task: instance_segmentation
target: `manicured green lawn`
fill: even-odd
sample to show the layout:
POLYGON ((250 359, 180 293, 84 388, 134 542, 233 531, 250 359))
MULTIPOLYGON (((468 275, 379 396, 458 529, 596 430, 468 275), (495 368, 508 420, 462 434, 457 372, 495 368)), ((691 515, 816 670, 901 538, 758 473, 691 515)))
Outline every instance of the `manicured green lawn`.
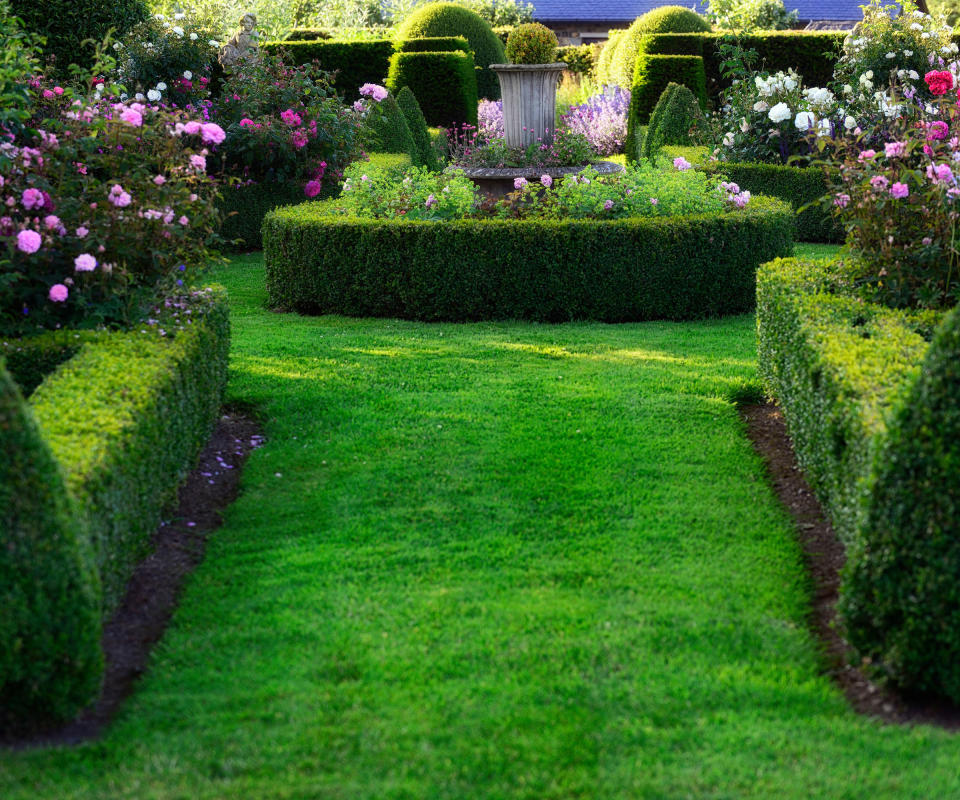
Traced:
POLYGON ((884 728, 851 713, 819 666, 816 646, 804 624, 808 590, 790 525, 772 495, 729 396, 755 383, 753 319, 632 325, 436 324, 291 316, 264 311, 263 266, 251 256, 218 273, 235 305, 230 401, 260 408, 269 442, 248 461, 241 495, 212 543, 144 680, 102 742, 73 749, 0 755, 0 797, 7 800, 91 798, 342 798, 346 799, 751 798, 946 798, 960 796, 960 739, 934 729, 884 728))

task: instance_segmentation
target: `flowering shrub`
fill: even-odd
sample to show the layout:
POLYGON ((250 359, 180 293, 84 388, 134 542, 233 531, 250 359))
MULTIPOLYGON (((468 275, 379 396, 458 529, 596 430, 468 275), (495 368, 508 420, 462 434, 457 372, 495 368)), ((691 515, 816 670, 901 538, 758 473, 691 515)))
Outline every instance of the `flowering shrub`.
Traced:
POLYGON ((584 165, 596 159, 597 153, 584 135, 563 128, 556 130, 552 144, 545 144, 540 137, 524 148, 509 148, 503 138, 485 139, 476 127, 464 124, 461 128, 452 128, 447 131, 449 162, 457 167, 480 167, 495 168, 518 167, 559 167, 584 165))
POLYGON ((844 113, 832 91, 821 87, 803 88, 801 77, 792 70, 773 74, 750 69, 751 55, 739 48, 722 45, 729 57, 725 73, 734 83, 724 94, 722 108, 712 119, 716 147, 715 154, 720 160, 785 163, 792 157, 809 155, 813 149, 813 141, 819 136, 832 136, 839 129, 853 129, 858 125, 854 118, 844 113))
POLYGON ((20 132, 30 116, 31 94, 29 88, 30 79, 36 71, 42 53, 38 37, 23 30, 14 17, 10 16, 8 6, 0 0, 0 41, 3 41, 3 58, 0 62, 0 95, 3 99, 0 103, 0 135, 20 132))
POLYGON ((788 11, 785 6, 783 0, 710 0, 707 16, 716 28, 723 30, 750 31, 764 31, 789 29, 797 22, 798 14, 796 10, 788 11))
POLYGON ((51 111, 51 118, 40 131, 0 144, 0 316, 0 332, 17 335, 44 328, 132 324, 159 292, 187 282, 210 259, 208 250, 216 225, 212 186, 205 173, 208 148, 224 136, 219 127, 139 103, 119 104, 75 98, 71 90, 37 88, 36 104, 51 111))
POLYGON ((843 52, 835 68, 835 79, 843 88, 845 101, 866 110, 874 110, 890 103, 886 93, 892 81, 900 87, 900 93, 910 99, 913 93, 923 89, 920 79, 927 71, 943 64, 944 60, 955 57, 958 46, 951 41, 952 29, 941 19, 936 19, 919 11, 911 0, 905 0, 901 14, 895 6, 883 5, 880 0, 871 0, 870 4, 863 7, 864 20, 845 40, 843 52))
POLYGON ((359 155, 358 113, 343 105, 330 87, 327 74, 313 64, 295 67, 287 66, 279 56, 262 53, 260 63, 242 66, 227 76, 219 98, 201 109, 205 116, 220 123, 225 131, 225 139, 217 148, 218 159, 211 161, 211 170, 219 175, 234 176, 248 182, 303 181, 306 197, 319 195, 323 179, 340 177, 345 166, 359 155))
POLYGON ((184 14, 177 12, 171 20, 160 14, 133 28, 124 38, 113 45, 118 64, 117 79, 139 101, 159 102, 163 100, 181 106, 207 97, 213 65, 219 52, 219 44, 210 31, 191 23, 184 14))
POLYGON ((675 160, 672 171, 648 164, 639 165, 620 175, 600 176, 590 167, 577 174, 555 179, 545 174, 536 182, 517 177, 514 184, 515 191, 504 198, 481 200, 475 185, 458 172, 438 174, 419 169, 409 170, 400 181, 393 173, 378 171, 369 165, 358 164, 350 166, 342 198, 337 205, 340 211, 363 218, 391 219, 444 220, 467 218, 546 218, 603 219, 719 213, 726 209, 744 208, 751 196, 732 183, 721 182, 693 169, 683 158, 675 160))
POLYGON ((616 86, 605 86, 600 94, 593 95, 583 104, 571 107, 562 118, 562 125, 573 133, 582 134, 599 155, 610 155, 622 152, 626 136, 628 115, 631 95, 629 91, 616 86))
MULTIPOLYGON (((890 138, 876 149, 865 145, 865 135, 836 141, 834 161, 841 165, 830 202, 847 231, 847 241, 856 257, 855 280, 873 298, 895 307, 936 307, 954 305, 960 295, 960 235, 957 228, 960 217, 960 183, 954 171, 960 162, 960 143, 955 103, 952 95, 936 105, 939 115, 916 122, 909 116, 894 121, 889 128, 890 138)), ((926 74, 931 82, 946 80, 932 71, 926 74)), ((951 77, 947 91, 954 88, 951 77)))
POLYGON ((493 101, 485 99, 479 102, 478 111, 478 134, 484 139, 503 138, 505 134, 504 128, 502 100, 493 101))

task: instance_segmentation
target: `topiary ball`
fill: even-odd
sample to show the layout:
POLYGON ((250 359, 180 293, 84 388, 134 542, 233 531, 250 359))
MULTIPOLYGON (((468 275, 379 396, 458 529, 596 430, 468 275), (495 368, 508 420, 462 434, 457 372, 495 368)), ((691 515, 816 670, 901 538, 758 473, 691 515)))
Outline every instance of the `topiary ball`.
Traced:
POLYGON ((508 38, 504 54, 511 64, 546 64, 555 62, 559 44, 556 35, 547 27, 539 23, 528 23, 519 26, 512 31, 508 38))
POLYGON ((396 35, 397 40, 431 37, 464 36, 473 51, 478 70, 477 82, 479 96, 497 100, 500 96, 499 80, 489 68, 489 64, 504 63, 506 59, 503 42, 498 38, 489 24, 474 12, 452 3, 440 2, 425 5, 413 12, 398 28, 396 35))
POLYGON ((630 88, 642 37, 647 34, 660 33, 709 33, 712 29, 706 18, 687 8, 679 6, 663 6, 638 17, 618 40, 611 56, 609 71, 610 82, 625 88, 630 88))
POLYGON ((116 28, 114 36, 121 36, 136 25, 148 18, 149 14, 145 0, 112 0, 106 3, 99 0, 11 0, 10 4, 13 15, 19 17, 27 30, 46 36, 45 56, 55 56, 57 71, 65 72, 69 64, 78 63, 84 67, 90 67, 93 56, 92 45, 81 46, 85 39, 101 40, 111 28, 116 28))

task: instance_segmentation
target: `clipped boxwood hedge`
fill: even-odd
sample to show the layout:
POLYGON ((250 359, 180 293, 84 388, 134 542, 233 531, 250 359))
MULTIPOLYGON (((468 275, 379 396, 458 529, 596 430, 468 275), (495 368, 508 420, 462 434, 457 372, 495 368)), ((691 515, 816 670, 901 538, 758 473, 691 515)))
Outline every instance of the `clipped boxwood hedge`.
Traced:
POLYGON ((703 59, 697 56, 652 55, 637 59, 628 113, 627 134, 624 146, 626 154, 637 154, 641 135, 641 126, 646 125, 662 94, 670 82, 685 86, 693 93, 702 109, 706 107, 706 89, 703 59))
POLYGON ((614 220, 467 220, 439 223, 347 218, 333 213, 332 203, 300 205, 270 212, 264 222, 264 249, 270 305, 310 313, 339 313, 356 316, 390 316, 426 320, 527 319, 545 321, 591 319, 615 322, 654 319, 693 319, 747 311, 753 307, 756 265, 775 256, 790 253, 794 218, 788 204, 756 197, 745 212, 670 218, 614 220))
POLYGON ((468 53, 449 52, 398 52, 391 56, 386 86, 395 95, 405 86, 409 87, 417 99, 428 125, 445 127, 467 123, 476 126, 478 103, 476 72, 472 55, 468 53))
MULTIPOLYGON (((114 608, 137 561, 145 554, 162 513, 208 437, 218 414, 227 371, 229 317, 224 294, 207 289, 206 306, 192 305, 191 321, 166 339, 155 331, 99 334, 84 340, 75 354, 44 379, 25 405, 9 373, 0 369, 0 444, 5 455, 0 466, 0 592, 5 612, 0 618, 0 706, 23 719, 38 717, 68 718, 96 694, 102 669, 99 641, 100 619, 114 608)), ((36 364, 63 358, 64 341, 45 335, 19 350, 36 364), (42 357, 45 346, 53 353, 42 357)))
POLYGON ((460 51, 464 53, 471 53, 469 42, 462 36, 452 36, 448 37, 427 37, 410 39, 398 41, 395 46, 396 52, 437 52, 460 51))
MULTIPOLYGON (((304 183, 297 181, 278 183, 274 182, 227 186, 222 189, 218 203, 222 219, 220 234, 225 241, 226 249, 243 251, 258 250, 262 248, 261 227, 264 216, 269 211, 280 206, 298 204, 305 200, 304 183)), ((322 197, 333 197, 338 191, 338 186, 333 179, 323 182, 322 197)))
POLYGON ((960 411, 955 400, 960 392, 960 315, 955 311, 946 317, 934 312, 903 312, 868 303, 840 291, 836 268, 790 259, 763 265, 757 275, 758 356, 761 374, 784 414, 799 461, 848 551, 839 607, 850 643, 901 686, 960 700, 960 457, 960 411))
POLYGON ((333 84, 342 97, 348 100, 356 100, 360 86, 366 83, 382 84, 388 70, 390 58, 394 51, 394 43, 389 40, 356 41, 346 42, 319 40, 305 41, 286 41, 265 43, 264 48, 269 51, 280 53, 292 65, 302 65, 316 60, 322 69, 337 72, 333 84))

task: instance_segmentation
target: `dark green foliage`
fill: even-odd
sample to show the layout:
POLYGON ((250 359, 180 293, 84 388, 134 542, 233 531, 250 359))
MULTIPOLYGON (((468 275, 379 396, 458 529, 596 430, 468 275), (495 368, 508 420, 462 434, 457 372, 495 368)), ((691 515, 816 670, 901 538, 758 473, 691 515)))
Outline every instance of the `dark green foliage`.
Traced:
POLYGON ((228 310, 223 295, 210 295, 208 308, 196 303, 192 310, 193 323, 176 332, 172 340, 152 331, 113 334, 88 344, 40 385, 29 401, 49 447, 66 474, 67 487, 76 504, 77 517, 85 521, 90 550, 102 584, 106 612, 113 609, 135 564, 145 553, 165 505, 175 496, 176 488, 192 466, 216 421, 226 377, 229 334, 228 310))
MULTIPOLYGON (((397 38, 401 40, 416 38, 462 36, 467 39, 473 52, 478 72, 476 81, 478 97, 496 100, 500 97, 499 81, 494 73, 488 69, 489 65, 506 62, 504 44, 493 31, 490 25, 474 12, 452 3, 440 2, 423 5, 406 18, 397 31, 397 38)), ((427 98, 417 85, 411 85, 420 102, 427 119, 431 119, 427 98)))
POLYGON ((844 232, 833 216, 817 202, 829 191, 829 180, 820 168, 801 168, 783 165, 750 163, 707 162, 703 165, 704 170, 721 174, 750 192, 781 198, 787 201, 797 210, 804 208, 797 215, 797 237, 799 241, 826 242, 843 242, 844 232))
POLYGON ((477 72, 471 55, 458 52, 403 52, 392 55, 386 85, 391 92, 396 93, 405 86, 409 86, 416 98, 429 125, 446 127, 466 123, 476 125, 478 101, 477 72))
POLYGON ((432 320, 527 319, 552 322, 575 319, 614 321, 700 318, 747 311, 754 305, 754 275, 759 263, 792 250, 792 213, 784 202, 756 198, 745 213, 610 221, 470 220, 440 223, 345 219, 318 204, 279 209, 265 218, 263 235, 270 305, 311 313, 338 313, 356 316, 388 316, 432 320))
POLYGON ((293 28, 283 39, 290 41, 306 41, 327 40, 331 39, 333 35, 331 31, 323 28, 293 28))
POLYGON ((408 125, 415 148, 415 156, 412 160, 413 166, 423 166, 435 171, 439 166, 426 121, 416 98, 409 86, 403 86, 396 95, 397 103, 403 113, 408 125))
POLYGON ((77 331, 61 330, 47 332, 36 336, 0 340, 0 357, 6 358, 6 368, 24 396, 28 398, 40 383, 62 363, 74 356, 85 342, 93 341, 102 336, 101 332, 86 330, 77 331))
POLYGON ((631 94, 625 149, 626 154, 637 153, 640 145, 640 127, 648 123, 651 114, 668 84, 672 82, 686 86, 694 95, 703 108, 706 102, 705 76, 702 57, 692 56, 652 55, 637 59, 631 94))
POLYGON ((78 63, 85 68, 92 65, 93 49, 90 44, 82 45, 85 39, 102 40, 111 28, 116 28, 115 35, 121 35, 150 16, 144 0, 112 0, 108 3, 97 0, 9 0, 13 14, 22 20, 26 29, 45 36, 44 56, 55 56, 57 70, 65 73, 70 63, 78 63))
MULTIPOLYGON (((739 40, 745 49, 757 51, 759 68, 771 71, 794 69, 803 77, 805 86, 826 86, 832 82, 836 57, 845 35, 843 32, 827 31, 769 31, 741 36, 739 40)), ((639 42, 638 55, 649 54, 702 55, 704 59, 708 94, 715 99, 728 84, 721 76, 721 58, 716 45, 721 39, 730 38, 729 34, 709 33, 676 34, 671 32, 644 35, 639 42)))
POLYGON ((541 23, 532 22, 517 26, 509 35, 505 48, 505 54, 509 62, 513 64, 539 64, 556 63, 556 54, 558 46, 558 41, 555 33, 541 23))
POLYGON ((409 125, 393 94, 390 94, 377 104, 377 113, 370 116, 365 123, 370 133, 372 142, 369 148, 370 152, 381 153, 400 153, 407 154, 412 162, 416 157, 416 151, 409 125))
MULTIPOLYGON (((702 111, 697 99, 687 87, 671 82, 664 91, 651 116, 648 131, 642 142, 642 157, 649 159, 655 159, 663 145, 686 146, 694 145, 705 123, 702 111)), ((758 190, 756 194, 767 194, 758 190)))
POLYGON ((18 388, 0 362, 0 568, 0 729, 14 722, 70 718, 97 693, 103 666, 100 644, 100 602, 99 585, 84 546, 86 533, 66 487, 63 475, 18 388))
POLYGON ((919 378, 903 397, 891 419, 888 439, 875 460, 874 479, 861 534, 849 552, 841 608, 850 642, 899 684, 912 690, 938 694, 960 703, 960 401, 960 313, 954 310, 940 326, 924 360, 919 378))
POLYGON ((564 46, 558 48, 556 57, 558 61, 565 63, 568 71, 580 75, 592 75, 596 64, 597 49, 589 45, 582 45, 578 46, 564 46))
MULTIPOLYGON (((227 241, 227 249, 245 251, 262 249, 261 230, 262 219, 267 212, 279 206, 298 204, 306 199, 303 182, 274 183, 264 183, 223 187, 218 202, 222 217, 220 235, 227 241)), ((331 177, 324 180, 320 198, 334 197, 340 188, 335 179, 331 177)))
POLYGON ((463 36, 452 36, 448 37, 428 37, 411 39, 397 42, 395 48, 397 52, 436 52, 459 51, 466 53, 471 53, 469 43, 463 36))
POLYGON ((359 87, 366 83, 382 84, 388 70, 390 58, 394 50, 394 42, 387 40, 348 42, 312 41, 303 42, 289 41, 268 43, 263 46, 268 50, 281 53, 286 61, 294 65, 304 64, 316 60, 322 69, 337 72, 332 84, 344 99, 351 102, 357 98, 359 87))
POLYGON ((956 400, 960 385, 960 316, 955 311, 944 319, 936 312, 904 312, 869 303, 847 293, 844 269, 790 260, 763 265, 758 274, 758 354, 761 374, 783 410, 798 458, 846 546, 848 557, 839 605, 851 643, 898 684, 908 688, 960 699, 960 587, 956 581, 960 565, 960 409, 956 400))

